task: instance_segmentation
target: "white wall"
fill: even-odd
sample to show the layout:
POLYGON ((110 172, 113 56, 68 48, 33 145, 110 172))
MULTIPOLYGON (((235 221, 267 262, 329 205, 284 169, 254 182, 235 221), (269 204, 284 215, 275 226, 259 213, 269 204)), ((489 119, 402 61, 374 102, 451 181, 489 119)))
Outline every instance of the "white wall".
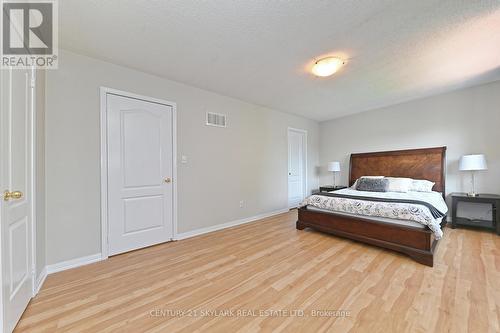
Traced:
POLYGON ((349 153, 443 146, 447 146, 447 168, 446 193, 461 191, 466 192, 470 190, 470 174, 458 171, 458 160, 462 154, 485 153, 490 170, 477 173, 477 191, 485 193, 500 193, 500 81, 484 85, 362 113, 326 122, 320 123, 320 145, 321 183, 332 183, 331 176, 326 170, 326 164, 330 161, 340 160, 342 164, 341 180, 344 185, 348 183, 349 153))
POLYGON ((168 100, 178 104, 178 160, 181 155, 188 155, 188 164, 178 164, 178 212, 179 232, 185 232, 287 208, 287 126, 308 130, 308 182, 310 190, 318 187, 316 171, 318 160, 318 124, 313 121, 272 110, 133 70, 61 50, 59 60, 59 69, 47 73, 46 147, 47 219, 47 263, 51 264, 100 252, 100 198, 99 87, 104 86, 168 100), (204 126, 206 110, 227 114, 229 127, 225 129, 204 126), (245 208, 239 208, 239 200, 245 200, 245 208))

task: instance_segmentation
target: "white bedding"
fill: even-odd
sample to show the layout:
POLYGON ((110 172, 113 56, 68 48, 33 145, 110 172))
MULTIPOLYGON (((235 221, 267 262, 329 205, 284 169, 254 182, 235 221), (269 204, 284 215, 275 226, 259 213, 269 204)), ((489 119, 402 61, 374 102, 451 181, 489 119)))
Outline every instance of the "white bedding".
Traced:
MULTIPOLYGON (((332 197, 317 195, 312 195, 305 199, 300 206, 304 206, 309 205, 318 208, 336 212, 340 212, 359 215, 379 217, 401 220, 413 221, 430 228, 439 240, 442 236, 442 231, 440 227, 441 218, 437 219, 433 217, 429 209, 424 205, 404 203, 382 202, 351 199, 350 198, 332 197)), ((409 192, 405 193, 393 192, 376 192, 358 191, 351 188, 347 188, 334 192, 341 194, 354 196, 417 200, 427 202, 446 215, 448 210, 447 206, 441 194, 437 192, 409 192)))

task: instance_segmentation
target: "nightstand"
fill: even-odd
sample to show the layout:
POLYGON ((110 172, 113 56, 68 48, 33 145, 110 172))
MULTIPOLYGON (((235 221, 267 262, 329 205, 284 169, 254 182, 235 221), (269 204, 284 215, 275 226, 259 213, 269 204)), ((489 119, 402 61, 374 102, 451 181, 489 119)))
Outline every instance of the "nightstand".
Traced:
POLYGON ((320 186, 319 191, 320 192, 329 192, 342 189, 347 188, 346 186, 331 186, 326 185, 328 186, 320 186))
POLYGON ((471 197, 464 193, 451 193, 452 201, 452 228, 459 226, 476 227, 496 231, 496 233, 500 235, 500 195, 488 194, 480 194, 475 197, 471 197), (457 216, 457 207, 459 202, 480 203, 492 204, 492 221, 478 220, 473 220, 466 218, 457 216))

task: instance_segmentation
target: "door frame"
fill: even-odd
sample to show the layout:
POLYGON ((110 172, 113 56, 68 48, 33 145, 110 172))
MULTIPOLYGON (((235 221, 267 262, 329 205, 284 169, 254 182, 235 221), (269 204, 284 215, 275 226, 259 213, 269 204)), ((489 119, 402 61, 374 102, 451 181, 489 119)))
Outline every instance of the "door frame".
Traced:
POLYGON ((289 127, 287 129, 287 150, 288 152, 287 159, 287 204, 288 208, 295 208, 290 205, 289 196, 289 182, 288 175, 289 171, 288 169, 289 165, 288 165, 290 158, 290 132, 294 132, 299 133, 304 135, 304 150, 303 154, 304 160, 303 180, 302 184, 304 197, 307 197, 308 181, 307 177, 308 171, 308 157, 307 159, 308 153, 307 144, 308 138, 308 134, 307 130, 289 127))
POLYGON ((37 156, 38 154, 36 141, 38 134, 37 128, 38 122, 38 118, 36 110, 37 102, 37 72, 34 66, 31 69, 30 85, 31 103, 30 117, 31 115, 31 166, 30 164, 31 172, 31 208, 32 232, 32 268, 33 280, 32 285, 33 293, 33 297, 37 294, 42 284, 38 285, 39 279, 44 273, 45 265, 42 269, 39 277, 37 274, 37 213, 36 208, 37 200, 36 193, 38 189, 36 184, 37 180, 37 156))
POLYGON ((177 231, 177 184, 178 180, 177 175, 177 109, 176 103, 170 102, 165 100, 137 94, 106 87, 100 86, 100 145, 101 193, 101 259, 104 260, 108 258, 109 249, 108 234, 108 179, 107 172, 108 168, 107 157, 107 95, 110 94, 168 106, 172 107, 172 153, 173 159, 172 164, 173 191, 172 216, 173 222, 172 239, 176 239, 177 231))

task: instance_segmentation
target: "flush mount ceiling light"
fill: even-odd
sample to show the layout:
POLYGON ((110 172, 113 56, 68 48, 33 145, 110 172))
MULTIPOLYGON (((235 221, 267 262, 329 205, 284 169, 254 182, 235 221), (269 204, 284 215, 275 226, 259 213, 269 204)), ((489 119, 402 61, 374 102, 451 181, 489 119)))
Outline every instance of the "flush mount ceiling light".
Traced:
POLYGON ((327 57, 321 59, 317 61, 316 62, 312 68, 312 73, 317 76, 322 77, 326 77, 332 75, 339 70, 340 67, 345 64, 345 61, 337 57, 327 57))

